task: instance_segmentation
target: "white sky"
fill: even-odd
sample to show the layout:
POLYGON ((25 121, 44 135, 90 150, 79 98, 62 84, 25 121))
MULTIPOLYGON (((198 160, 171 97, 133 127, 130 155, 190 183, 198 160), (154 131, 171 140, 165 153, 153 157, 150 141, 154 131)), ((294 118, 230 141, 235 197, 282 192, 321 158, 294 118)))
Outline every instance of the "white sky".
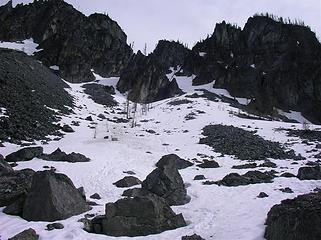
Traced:
MULTIPOLYGON (((159 39, 178 40, 182 41, 191 47, 197 42, 213 32, 216 23, 224 20, 231 23, 235 23, 243 27, 249 17, 257 13, 267 12, 287 18, 296 19, 301 19, 315 31, 321 37, 321 0, 66 0, 70 3, 77 9, 88 15, 95 12, 106 13, 123 28, 128 37, 128 43, 134 42, 136 50, 144 48, 146 42, 148 51, 152 51, 159 39)), ((23 2, 26 3, 33 1, 27 0, 13 0, 14 4, 23 2)), ((0 6, 8 1, 6 0, 0 0, 0 6)))

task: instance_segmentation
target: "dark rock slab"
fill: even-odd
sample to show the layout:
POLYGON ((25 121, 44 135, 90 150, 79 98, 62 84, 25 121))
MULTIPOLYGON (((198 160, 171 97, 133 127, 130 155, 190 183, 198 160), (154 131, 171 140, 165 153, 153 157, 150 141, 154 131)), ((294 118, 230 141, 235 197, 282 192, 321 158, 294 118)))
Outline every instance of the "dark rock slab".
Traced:
POLYGON ((35 173, 30 191, 29 192, 24 203, 23 212, 23 218, 29 221, 53 221, 65 219, 70 217, 90 210, 90 208, 85 201, 70 179, 66 175, 55 173, 51 171, 42 171, 35 173))
POLYGON ((130 187, 137 185, 140 185, 141 183, 141 182, 137 177, 131 176, 127 176, 122 179, 112 184, 119 188, 123 188, 130 187))
POLYGON ((40 157, 43 153, 43 148, 41 147, 27 147, 22 149, 21 149, 6 156, 5 160, 8 162, 12 162, 27 161, 31 160, 36 157, 40 157))
POLYGON ((138 197, 121 199, 113 203, 107 203, 106 206, 105 215, 97 217, 92 220, 92 226, 90 229, 95 233, 103 234, 113 236, 127 236, 131 237, 138 236, 143 236, 160 233, 164 231, 186 226, 186 224, 182 214, 175 214, 172 210, 166 203, 164 199, 154 194, 149 193, 148 195, 138 197))
POLYGON ((303 167, 299 168, 297 177, 301 180, 320 180, 321 178, 321 171, 320 166, 316 166, 314 167, 303 167))
POLYGON ((321 193, 311 193, 309 194, 301 195, 293 199, 287 199, 282 201, 281 204, 278 204, 272 207, 267 216, 265 234, 265 238, 268 240, 316 240, 320 239, 321 233, 321 204, 320 206, 321 198, 321 193))
POLYGON ((68 154, 60 150, 62 149, 58 148, 55 151, 50 154, 42 154, 41 158, 48 161, 62 161, 74 163, 77 162, 89 162, 90 160, 90 159, 83 155, 79 153, 71 152, 73 153, 68 154))
POLYGON ((38 240, 39 238, 39 236, 34 229, 30 228, 26 230, 25 230, 18 234, 8 239, 9 240, 38 240))
POLYGON ((168 161, 168 164, 164 165, 160 164, 160 167, 158 167, 150 173, 142 183, 142 189, 153 193, 159 196, 164 198, 169 205, 181 205, 186 204, 189 200, 187 196, 187 192, 182 178, 178 171, 177 166, 174 161, 168 161))
POLYGON ((247 163, 249 164, 245 164, 232 166, 232 169, 243 169, 256 168, 258 167, 256 163, 247 163))
POLYGON ((212 160, 203 160, 203 163, 197 165, 198 167, 203 168, 218 168, 220 167, 218 163, 216 161, 212 160))
POLYGON ((176 168, 179 169, 184 169, 193 165, 194 164, 190 162, 181 158, 175 154, 167 154, 169 155, 164 155, 156 164, 157 167, 162 168, 166 165, 173 163, 176 168))

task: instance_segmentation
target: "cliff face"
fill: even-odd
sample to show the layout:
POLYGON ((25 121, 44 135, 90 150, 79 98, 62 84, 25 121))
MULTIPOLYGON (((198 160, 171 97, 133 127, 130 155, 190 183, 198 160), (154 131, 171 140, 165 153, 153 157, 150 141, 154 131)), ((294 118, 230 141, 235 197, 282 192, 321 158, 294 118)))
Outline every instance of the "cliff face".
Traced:
POLYGON ((321 112, 317 106, 321 106, 321 46, 314 33, 308 27, 283 23, 264 16, 256 16, 249 19, 243 30, 225 23, 217 24, 212 36, 197 44, 186 61, 185 67, 189 73, 193 73, 198 76, 194 81, 195 85, 215 81, 215 87, 227 88, 233 96, 244 97, 255 99, 251 104, 253 108, 265 113, 272 113, 274 106, 285 110, 289 109, 303 112, 311 121, 321 122, 321 112), (200 52, 205 53, 201 57, 200 52))
POLYGON ((34 55, 47 66, 57 65, 60 69, 60 75, 69 82, 80 82, 89 81, 94 79, 91 69, 103 76, 119 76, 121 70, 126 66, 129 59, 132 54, 132 50, 126 43, 127 37, 117 23, 105 15, 99 14, 94 14, 87 17, 62 0, 53 0, 45 1, 39 0, 27 5, 18 5, 13 9, 11 1, 4 6, 0 7, 0 40, 7 41, 18 41, 26 39, 33 38, 35 42, 39 44, 40 51, 34 55))
POLYGON ((174 66, 183 65, 185 58, 191 52, 180 43, 161 40, 151 55, 146 56, 139 52, 132 57, 127 67, 122 72, 117 87, 120 92, 124 92, 128 91, 128 96, 130 100, 137 102, 151 102, 175 96, 176 95, 182 93, 177 84, 174 78, 171 82, 166 75, 170 67, 174 66))

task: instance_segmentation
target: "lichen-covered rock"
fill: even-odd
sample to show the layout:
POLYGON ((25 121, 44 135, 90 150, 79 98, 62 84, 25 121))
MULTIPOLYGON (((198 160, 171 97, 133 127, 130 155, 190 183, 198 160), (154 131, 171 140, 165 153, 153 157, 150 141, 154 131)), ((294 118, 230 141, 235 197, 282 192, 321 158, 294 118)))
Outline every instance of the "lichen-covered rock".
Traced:
POLYGON ((279 204, 272 207, 268 214, 266 222, 265 238, 268 240, 319 240, 321 235, 321 204, 320 206, 321 198, 321 193, 311 193, 309 194, 302 195, 292 199, 284 200, 279 204))

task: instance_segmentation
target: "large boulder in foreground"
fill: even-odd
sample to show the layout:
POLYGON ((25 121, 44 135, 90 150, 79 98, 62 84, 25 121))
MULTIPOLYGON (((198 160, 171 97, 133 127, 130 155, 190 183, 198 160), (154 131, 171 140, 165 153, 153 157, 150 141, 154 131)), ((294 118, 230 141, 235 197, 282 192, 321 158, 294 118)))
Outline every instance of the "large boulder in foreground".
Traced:
POLYGON ((266 222, 265 238, 268 240, 319 240, 321 235, 321 203, 321 193, 311 193, 309 194, 302 195, 292 199, 288 199, 283 201, 279 204, 272 207, 268 214, 266 222))
POLYGON ((41 147, 27 147, 22 149, 21 149, 6 156, 5 160, 8 162, 14 162, 27 161, 31 160, 36 157, 40 157, 43 153, 43 148, 41 147))
POLYGON ((169 205, 181 205, 185 204, 189 201, 184 183, 182 178, 178 171, 175 161, 170 161, 165 165, 159 164, 159 167, 152 171, 145 179, 142 184, 142 189, 153 193, 159 196, 164 198, 169 205))
POLYGON ((181 214, 175 214, 172 210, 166 203, 164 199, 154 194, 148 193, 147 195, 131 198, 127 198, 121 199, 114 203, 107 203, 106 206, 105 216, 101 216, 97 217, 92 220, 92 232, 100 234, 104 234, 112 236, 127 236, 131 237, 138 236, 143 236, 160 233, 164 231, 186 226, 186 222, 181 214))
POLYGON ((51 171, 43 171, 35 173, 30 191, 27 196, 23 206, 23 218, 29 221, 48 221, 48 222, 65 219, 75 215, 77 215, 90 210, 90 207, 85 201, 70 179, 66 175, 55 173, 51 171))
POLYGON ((169 155, 164 155, 156 164, 157 167, 161 168, 168 164, 173 163, 176 167, 178 169, 184 169, 193 165, 194 164, 190 162, 181 158, 175 154, 167 154, 169 155))

